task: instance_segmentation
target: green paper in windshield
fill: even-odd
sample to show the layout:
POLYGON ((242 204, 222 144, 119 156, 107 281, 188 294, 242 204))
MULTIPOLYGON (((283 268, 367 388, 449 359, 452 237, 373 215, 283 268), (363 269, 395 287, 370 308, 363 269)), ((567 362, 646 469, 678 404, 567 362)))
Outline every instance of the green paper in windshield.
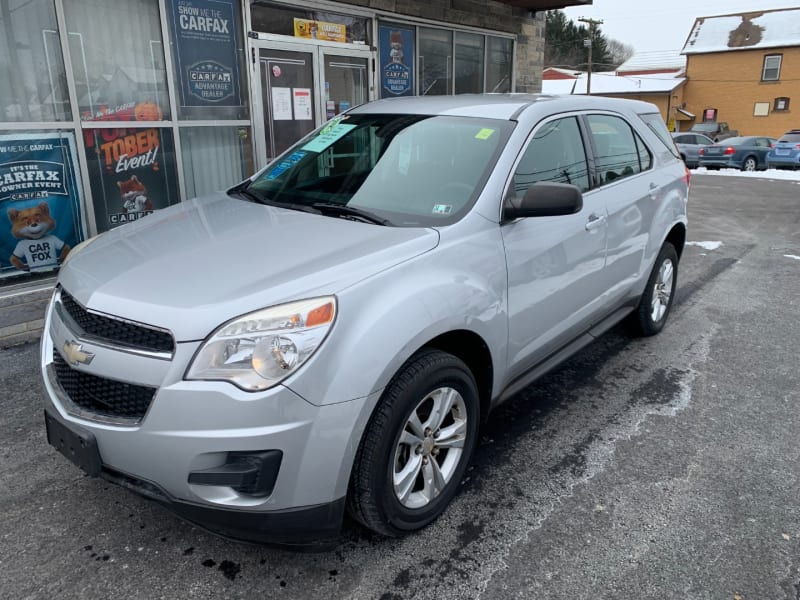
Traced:
POLYGON ((487 140, 495 131, 494 129, 486 128, 482 128, 475 136, 476 139, 485 140, 487 140))
POLYGON ((357 126, 353 124, 344 124, 338 123, 334 125, 326 127, 313 139, 302 147, 302 150, 321 153, 341 138, 351 130, 357 126))

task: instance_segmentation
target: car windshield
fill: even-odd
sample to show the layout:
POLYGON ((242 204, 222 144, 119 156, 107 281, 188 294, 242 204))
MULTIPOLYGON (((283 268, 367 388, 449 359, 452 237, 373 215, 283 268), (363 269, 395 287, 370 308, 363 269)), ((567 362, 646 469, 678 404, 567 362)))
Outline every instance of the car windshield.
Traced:
POLYGON ((697 132, 701 132, 705 133, 710 132, 715 132, 718 128, 717 123, 699 123, 701 124, 696 124, 691 127, 691 130, 697 132))
POLYGON ((247 187, 236 190, 259 202, 323 214, 396 226, 429 226, 450 224, 461 218, 477 199, 514 125, 511 121, 445 116, 379 114, 343 115, 334 119, 296 144, 264 170, 247 187))

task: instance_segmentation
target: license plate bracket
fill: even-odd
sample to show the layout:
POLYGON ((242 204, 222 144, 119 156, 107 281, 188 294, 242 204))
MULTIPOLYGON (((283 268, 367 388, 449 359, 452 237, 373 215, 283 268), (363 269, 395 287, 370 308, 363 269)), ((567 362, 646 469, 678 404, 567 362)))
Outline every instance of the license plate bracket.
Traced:
POLYGON ((92 433, 73 426, 67 425, 48 411, 44 410, 45 421, 48 443, 54 447, 69 460, 93 478, 99 476, 102 468, 102 463, 96 439, 92 433))

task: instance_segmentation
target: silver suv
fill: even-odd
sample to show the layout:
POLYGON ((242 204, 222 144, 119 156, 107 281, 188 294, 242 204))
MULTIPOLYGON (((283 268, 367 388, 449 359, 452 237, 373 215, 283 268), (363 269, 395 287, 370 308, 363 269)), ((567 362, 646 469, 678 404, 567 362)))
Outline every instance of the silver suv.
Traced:
POLYGON ((291 544, 335 540, 346 509, 365 526, 390 536, 420 529, 441 514, 456 492, 476 446, 480 425, 493 408, 625 318, 643 336, 660 332, 669 313, 686 234, 689 176, 654 105, 640 102, 577 96, 488 95, 385 100, 354 108, 306 137, 252 178, 226 192, 181 203, 78 245, 63 266, 47 316, 41 359, 46 391, 46 428, 49 442, 90 475, 103 477, 164 504, 188 520, 232 537, 291 544))

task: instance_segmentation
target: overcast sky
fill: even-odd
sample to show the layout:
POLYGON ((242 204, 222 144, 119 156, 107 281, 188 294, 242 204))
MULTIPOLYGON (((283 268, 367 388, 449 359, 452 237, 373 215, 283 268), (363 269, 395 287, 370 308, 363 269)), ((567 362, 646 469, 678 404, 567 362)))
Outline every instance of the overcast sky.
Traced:
POLYGON ((800 0, 602 0, 594 0, 592 7, 572 7, 565 10, 567 17, 576 22, 579 17, 584 17, 604 20, 601 29, 605 35, 633 46, 637 52, 668 50, 681 51, 696 17, 781 8, 800 8, 800 0))

